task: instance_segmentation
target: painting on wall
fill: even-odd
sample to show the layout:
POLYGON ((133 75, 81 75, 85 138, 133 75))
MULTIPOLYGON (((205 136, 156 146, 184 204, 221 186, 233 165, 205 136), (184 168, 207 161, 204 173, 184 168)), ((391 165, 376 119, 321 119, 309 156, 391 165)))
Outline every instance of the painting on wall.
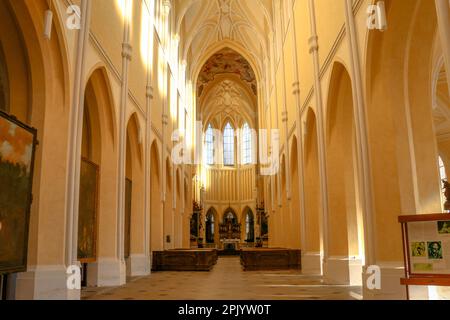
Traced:
POLYGON ((97 165, 91 162, 86 159, 82 159, 81 163, 80 178, 79 214, 78 219, 78 258, 81 263, 90 263, 96 261, 97 248, 97 218, 98 179, 99 169, 97 165))
POLYGON ((256 96, 257 92, 257 83, 255 74, 249 62, 241 55, 235 51, 229 48, 224 48, 209 58, 203 67, 200 73, 197 84, 198 92, 198 96, 201 96, 208 83, 213 81, 216 75, 221 74, 235 74, 251 88, 252 91, 256 96))
POLYGON ((0 111, 0 274, 2 274, 26 271, 27 264, 28 244, 28 235, 30 215, 30 210, 32 198, 32 187, 33 173, 37 131, 21 123, 16 119, 0 111))

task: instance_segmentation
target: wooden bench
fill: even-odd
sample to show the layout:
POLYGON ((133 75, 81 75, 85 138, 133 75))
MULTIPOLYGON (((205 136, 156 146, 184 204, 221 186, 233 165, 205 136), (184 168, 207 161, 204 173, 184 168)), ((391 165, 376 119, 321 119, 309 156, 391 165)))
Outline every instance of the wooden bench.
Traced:
POLYGON ((216 263, 218 258, 217 250, 211 249, 175 249, 177 250, 155 251, 153 253, 152 271, 210 271, 216 263))
POLYGON ((186 249, 182 248, 184 249, 174 249, 168 250, 169 252, 172 251, 201 251, 212 252, 214 263, 215 264, 217 264, 218 259, 219 255, 219 250, 214 248, 194 248, 186 249))
POLYGON ((286 249, 280 248, 255 248, 253 249, 247 248, 241 250, 240 254, 241 264, 244 270, 244 271, 273 270, 287 270, 292 269, 297 270, 301 270, 301 250, 286 249))

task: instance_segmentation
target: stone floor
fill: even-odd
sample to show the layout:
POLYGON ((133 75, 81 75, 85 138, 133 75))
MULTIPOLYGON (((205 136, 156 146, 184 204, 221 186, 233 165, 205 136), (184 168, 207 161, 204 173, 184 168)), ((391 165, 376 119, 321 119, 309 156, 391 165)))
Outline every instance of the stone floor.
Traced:
POLYGON ((156 272, 147 277, 140 277, 129 279, 129 283, 121 287, 111 288, 88 288, 82 291, 82 298, 88 300, 280 300, 340 300, 359 299, 361 294, 361 287, 329 285, 323 282, 321 277, 303 275, 297 271, 244 272, 241 268, 239 258, 235 257, 221 257, 217 264, 211 272, 156 272))

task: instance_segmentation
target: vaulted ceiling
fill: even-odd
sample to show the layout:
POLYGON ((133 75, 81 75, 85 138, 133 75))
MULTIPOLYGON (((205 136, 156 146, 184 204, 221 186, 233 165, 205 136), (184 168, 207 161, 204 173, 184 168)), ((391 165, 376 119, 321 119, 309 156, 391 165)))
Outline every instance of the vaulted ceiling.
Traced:
POLYGON ((211 56, 201 69, 197 82, 197 94, 199 98, 211 82, 213 82, 217 75, 234 75, 238 76, 239 80, 249 87, 253 94, 257 96, 257 86, 255 73, 247 60, 235 51, 229 48, 225 48, 211 56))
POLYGON ((269 38, 272 28, 272 0, 176 0, 176 21, 177 33, 182 35, 181 52, 181 58, 189 63, 192 78, 195 79, 200 69, 208 58, 216 52, 209 52, 214 48, 223 49, 219 45, 227 41, 235 45, 233 49, 239 48, 240 54, 246 57, 256 70, 253 70, 262 77, 264 62, 268 56, 269 38))

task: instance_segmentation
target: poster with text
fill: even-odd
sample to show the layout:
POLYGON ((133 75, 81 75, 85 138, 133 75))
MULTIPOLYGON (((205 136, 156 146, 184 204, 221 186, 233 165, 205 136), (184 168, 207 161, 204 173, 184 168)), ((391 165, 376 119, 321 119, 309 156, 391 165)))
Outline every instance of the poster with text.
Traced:
POLYGON ((450 221, 426 221, 424 222, 408 222, 409 251, 411 274, 417 274, 450 275, 450 221))

